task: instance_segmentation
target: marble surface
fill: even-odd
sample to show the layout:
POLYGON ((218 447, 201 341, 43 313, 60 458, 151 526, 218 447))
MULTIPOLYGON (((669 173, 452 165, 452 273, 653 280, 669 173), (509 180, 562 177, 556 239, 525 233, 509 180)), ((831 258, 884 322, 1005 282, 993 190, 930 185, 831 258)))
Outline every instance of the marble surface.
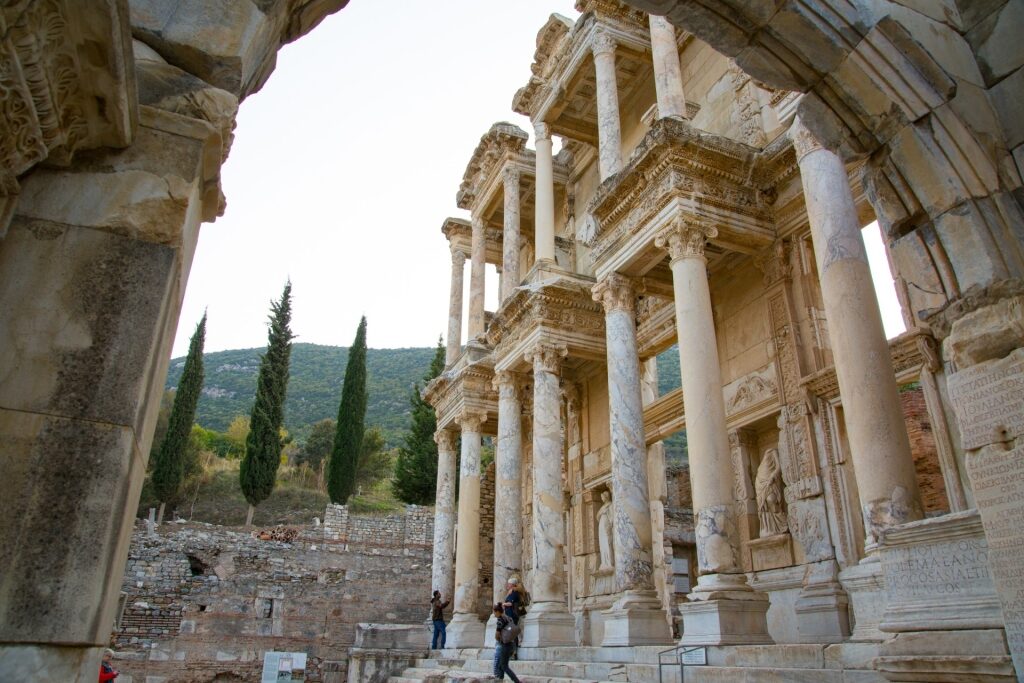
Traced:
POLYGON ((602 181, 620 171, 622 167, 621 138, 621 128, 615 65, 615 51, 616 41, 610 34, 599 32, 594 36, 593 51, 596 79, 596 96, 599 142, 599 161, 600 177, 602 181))
POLYGON ((465 255, 459 251, 452 250, 452 266, 450 290, 449 316, 446 351, 446 365, 451 365, 458 358, 461 348, 461 338, 463 303, 463 290, 465 255))
POLYGON ((520 280, 520 177, 518 170, 511 168, 505 168, 503 176, 504 197, 503 212, 504 222, 503 226, 502 247, 503 251, 500 301, 504 302, 519 284, 520 280))
POLYGON ((471 418, 462 420, 461 454, 458 511, 459 532, 457 536, 454 605, 455 614, 476 614, 479 582, 480 470, 481 438, 478 419, 471 418))
POLYGON ((432 590, 441 590, 445 600, 451 599, 454 586, 454 550, 456 511, 455 507, 456 445, 455 434, 448 430, 441 430, 435 436, 438 446, 438 456, 433 545, 432 590))
POLYGON ((493 601, 497 602, 505 597, 507 579, 514 576, 521 579, 523 532, 522 499, 522 411, 517 377, 509 372, 499 372, 494 380, 499 392, 498 411, 498 430, 495 459, 496 465, 494 531, 493 601))
POLYGON ((651 43, 658 111, 658 117, 671 117, 686 118, 686 104, 677 41, 674 27, 665 17, 651 14, 649 20, 651 43))
POLYGON ((485 294, 486 238, 484 225, 481 219, 474 217, 472 221, 472 234, 469 306, 468 333, 469 341, 485 332, 485 294))

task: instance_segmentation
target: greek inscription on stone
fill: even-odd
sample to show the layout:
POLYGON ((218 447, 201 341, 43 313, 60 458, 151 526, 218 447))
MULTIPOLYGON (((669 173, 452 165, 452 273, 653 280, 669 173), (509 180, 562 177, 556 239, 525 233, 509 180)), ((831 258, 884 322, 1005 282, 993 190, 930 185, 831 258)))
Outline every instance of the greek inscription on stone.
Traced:
POLYGON ((1001 603, 1007 639, 1017 671, 1024 670, 1024 564, 1020 561, 1024 553, 1024 446, 1007 451, 993 447, 967 456, 967 467, 988 543, 988 561, 993 580, 1001 603))
POLYGON ((949 392, 958 420, 964 448, 973 449, 993 443, 1008 441, 1024 433, 1024 349, 1017 349, 1005 359, 976 366, 951 375, 948 381, 949 392))
POLYGON ((882 557, 887 587, 891 599, 933 598, 958 596, 979 592, 980 586, 987 586, 991 592, 991 581, 988 564, 988 544, 984 538, 961 538, 938 543, 915 545, 887 549, 882 557))

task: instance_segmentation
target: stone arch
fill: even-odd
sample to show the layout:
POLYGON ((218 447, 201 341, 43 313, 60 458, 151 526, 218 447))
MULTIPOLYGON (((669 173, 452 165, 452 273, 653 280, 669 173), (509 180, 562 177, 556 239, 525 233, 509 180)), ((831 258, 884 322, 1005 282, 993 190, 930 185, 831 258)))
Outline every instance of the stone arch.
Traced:
POLYGON ((939 338, 946 336, 954 320, 977 307, 1024 290, 1024 190, 1020 181, 1024 160, 1024 130, 1019 123, 1019 92, 1024 86, 1022 64, 993 57, 1010 52, 1009 36, 992 28, 1014 3, 978 3, 954 0, 925 4, 899 1, 855 3, 844 0, 800 0, 741 2, 726 0, 627 0, 630 5, 663 16, 728 56, 754 78, 770 86, 805 93, 799 108, 800 118, 821 142, 848 160, 864 160, 863 183, 888 239, 905 303, 918 323, 928 325, 939 338))

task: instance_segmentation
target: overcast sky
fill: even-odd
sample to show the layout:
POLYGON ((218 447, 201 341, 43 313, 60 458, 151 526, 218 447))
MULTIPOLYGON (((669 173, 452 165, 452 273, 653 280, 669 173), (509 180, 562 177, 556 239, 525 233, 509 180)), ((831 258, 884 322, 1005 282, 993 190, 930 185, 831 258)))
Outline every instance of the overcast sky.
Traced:
MULTIPOLYGON (((208 307, 206 351, 265 346, 267 309, 290 276, 293 286, 293 330, 299 342, 349 346, 361 315, 368 317, 368 346, 376 348, 432 346, 447 325, 450 255, 440 229, 445 216, 469 217, 454 204, 465 166, 480 138, 496 120, 512 121, 533 135, 528 119, 510 112, 512 96, 529 78, 537 32, 553 11, 576 18, 572 0, 518 0, 514 3, 464 0, 386 2, 354 0, 306 36, 280 50, 277 67, 264 89, 241 104, 232 152, 221 173, 228 207, 224 216, 202 228, 172 355, 183 355, 197 320, 208 307)), ((488 311, 496 307, 496 282, 488 282, 488 311)))

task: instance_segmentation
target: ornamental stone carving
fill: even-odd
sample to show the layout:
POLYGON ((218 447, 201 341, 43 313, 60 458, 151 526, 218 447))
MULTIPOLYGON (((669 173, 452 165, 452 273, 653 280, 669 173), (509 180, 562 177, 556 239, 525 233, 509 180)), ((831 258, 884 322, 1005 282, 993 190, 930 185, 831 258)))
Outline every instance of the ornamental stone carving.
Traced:
POLYGON ((614 542, 611 493, 606 490, 601 492, 602 504, 597 515, 597 535, 599 548, 600 564, 597 572, 606 572, 614 569, 614 542))
POLYGON ((524 358, 527 362, 531 363, 535 371, 542 371, 558 375, 560 372, 562 361, 569 353, 565 345, 559 345, 542 342, 539 342, 525 353, 524 358))
POLYGON ((798 162, 804 157, 812 152, 825 148, 804 125, 797 117, 789 131, 789 136, 792 141, 798 162))
POLYGON ((549 140, 551 136, 550 126, 544 122, 536 122, 534 124, 535 140, 549 140))
POLYGON ((755 483, 755 489, 761 538, 781 534, 788 530, 786 514, 783 508, 784 497, 778 451, 773 448, 766 451, 758 468, 755 483))
POLYGON ((486 413, 481 411, 466 411, 459 416, 458 421, 463 433, 479 433, 483 424, 487 419, 486 413))
POLYGON ((494 388, 498 391, 499 399, 513 399, 518 397, 520 380, 518 374, 506 370, 496 372, 493 382, 494 388))
POLYGON ((440 451, 455 451, 457 440, 457 435, 452 431, 445 428, 434 433, 434 439, 440 451))
POLYGON ((658 235, 655 240, 656 247, 667 250, 672 262, 685 258, 703 258, 706 242, 717 236, 718 232, 715 227, 694 217, 677 217, 671 226, 658 235))
POLYGON ((617 273, 612 273, 596 284, 592 290, 593 299, 597 302, 602 304, 606 313, 614 311, 622 311, 635 316, 637 289, 632 279, 617 273))
POLYGON ((592 50, 595 57, 604 54, 614 54, 617 47, 617 42, 612 35, 604 31, 599 31, 595 33, 592 44, 592 50))

